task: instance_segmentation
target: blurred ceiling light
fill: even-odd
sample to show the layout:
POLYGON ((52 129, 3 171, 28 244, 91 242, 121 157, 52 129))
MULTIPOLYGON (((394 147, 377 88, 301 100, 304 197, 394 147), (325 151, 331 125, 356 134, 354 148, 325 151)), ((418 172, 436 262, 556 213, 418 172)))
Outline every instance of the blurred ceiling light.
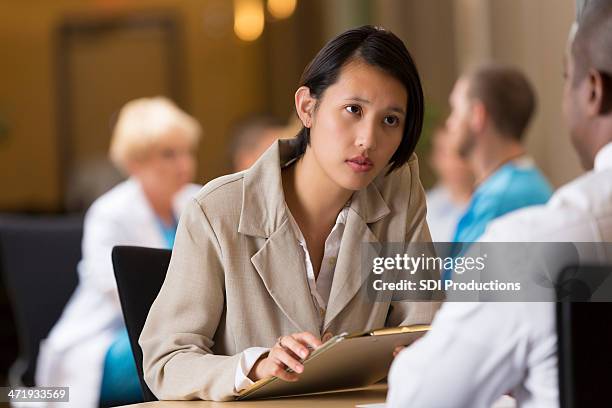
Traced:
POLYGON ((262 0, 234 0, 234 30, 236 34, 241 40, 248 41, 254 41, 262 34, 264 27, 264 9, 262 0))
POLYGON ((267 5, 268 10, 271 15, 277 19, 284 19, 290 17, 294 13, 297 4, 297 0, 268 0, 267 5))

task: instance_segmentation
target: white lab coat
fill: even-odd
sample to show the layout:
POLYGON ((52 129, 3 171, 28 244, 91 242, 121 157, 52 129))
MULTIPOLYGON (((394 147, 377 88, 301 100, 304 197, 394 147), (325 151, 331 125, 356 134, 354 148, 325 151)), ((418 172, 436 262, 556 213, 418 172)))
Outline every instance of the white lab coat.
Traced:
MULTIPOLYGON (((511 392, 522 408, 558 407, 557 359, 556 354, 557 346, 554 303, 451 303, 443 304, 433 323, 433 330, 422 339, 402 352, 393 363, 389 377, 388 407, 416 406, 421 407, 490 407, 502 393, 511 392)), ((546 205, 522 209, 494 221, 480 240, 485 242, 612 242, 612 142, 598 152, 593 170, 560 188, 546 205)))
POLYGON ((459 221, 467 209, 469 202, 462 204, 458 204, 454 202, 448 189, 443 185, 439 185, 426 192, 427 210, 427 222, 429 227, 433 242, 452 242, 459 221))
MULTIPOLYGON (((40 386, 69 386, 70 404, 62 403, 57 406, 85 408, 98 406, 105 355, 117 333, 124 325, 111 259, 112 247, 118 245, 131 245, 162 248, 167 246, 157 224, 156 217, 137 180, 129 179, 119 184, 96 200, 92 205, 85 216, 82 246, 82 258, 78 266, 79 284, 58 321, 41 345, 37 365, 36 384, 40 386)), ((174 197, 174 210, 177 217, 192 196, 199 190, 200 186, 188 185, 174 197)))

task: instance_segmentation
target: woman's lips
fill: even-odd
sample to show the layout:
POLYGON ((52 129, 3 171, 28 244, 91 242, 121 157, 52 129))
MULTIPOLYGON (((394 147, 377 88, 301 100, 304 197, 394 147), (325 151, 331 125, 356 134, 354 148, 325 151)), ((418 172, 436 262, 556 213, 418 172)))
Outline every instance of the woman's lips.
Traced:
POLYGON ((370 159, 363 157, 356 157, 345 161, 349 167, 354 171, 359 173, 366 172, 372 169, 374 165, 370 159))

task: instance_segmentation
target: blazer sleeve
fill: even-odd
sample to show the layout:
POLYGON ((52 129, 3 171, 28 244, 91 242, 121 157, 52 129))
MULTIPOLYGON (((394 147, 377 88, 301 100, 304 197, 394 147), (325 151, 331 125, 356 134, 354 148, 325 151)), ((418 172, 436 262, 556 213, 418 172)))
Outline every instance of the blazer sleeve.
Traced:
MULTIPOLYGON (((420 248, 424 244, 426 245, 432 241, 426 218, 427 209, 425 192, 420 180, 418 172, 418 163, 415 156, 409 163, 410 172, 408 172, 410 179, 407 183, 410 187, 410 191, 406 221, 405 238, 405 244, 418 243, 420 248)), ((422 324, 430 324, 441 305, 443 294, 439 292, 431 292, 431 301, 395 301, 391 303, 386 325, 391 326, 422 324)), ((435 255, 435 251, 432 244, 425 249, 431 256, 435 255)), ((432 279, 438 279, 440 275, 429 277, 432 279)))
POLYGON ((240 354, 229 356, 212 354, 214 339, 224 308, 224 274, 221 249, 217 238, 200 204, 193 199, 182 214, 179 224, 174 248, 167 275, 160 292, 151 308, 139 340, 143 353, 143 367, 145 380, 152 391, 160 400, 187 400, 198 399, 222 401, 233 399, 235 373, 240 360, 240 354))

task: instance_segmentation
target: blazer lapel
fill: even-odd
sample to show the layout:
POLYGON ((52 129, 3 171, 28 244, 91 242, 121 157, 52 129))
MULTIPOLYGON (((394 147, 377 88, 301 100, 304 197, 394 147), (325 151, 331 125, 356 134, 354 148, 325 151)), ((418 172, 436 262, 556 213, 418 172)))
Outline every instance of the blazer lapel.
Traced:
POLYGON ((325 316, 324 331, 333 320, 348 304, 362 286, 367 276, 367 272, 362 270, 362 265, 372 265, 373 258, 379 254, 381 247, 377 238, 359 215, 351 211, 348 215, 332 284, 327 311, 325 316), (369 243, 371 250, 366 250, 362 247, 369 243))
MULTIPOLYGON (((313 302, 308 285, 303 253, 295 237, 288 219, 282 186, 281 167, 295 156, 297 145, 295 139, 278 141, 270 147, 254 165, 244 173, 242 207, 238 231, 243 234, 267 239, 264 245, 250 260, 258 272, 271 296, 289 320, 301 330, 319 334, 320 322, 317 309, 313 302)), ((389 214, 390 210, 377 187, 384 177, 384 171, 367 187, 354 194, 347 219, 334 275, 328 306, 325 317, 325 328, 346 306, 355 295, 367 277, 366 273, 361 271, 362 243, 371 243, 374 249, 363 254, 364 265, 371 265, 373 257, 380 253, 380 243, 368 225, 377 221, 389 214)))
POLYGON ((381 244, 368 225, 379 220, 389 214, 390 210, 374 182, 365 189, 355 194, 350 208, 342 239, 333 279, 328 305, 325 317, 324 330, 328 328, 333 319, 344 309, 362 286, 370 271, 362 271, 362 265, 372 265, 373 258, 379 255, 381 251, 381 244), (370 248, 365 248, 367 244, 370 248))
POLYGON ((238 231, 243 234, 263 238, 267 240, 257 253, 251 257, 251 261, 264 283, 271 296, 282 311, 292 323, 302 331, 308 331, 314 334, 319 333, 319 317, 309 289, 304 261, 304 254, 295 237, 287 213, 282 186, 281 167, 294 157, 297 146, 295 140, 279 140, 271 146, 253 166, 244 173, 242 207, 238 231))
POLYGON ((301 331, 308 331, 316 335, 320 331, 318 313, 312 300, 308 284, 304 261, 304 254, 297 242, 288 220, 273 233, 263 246, 251 259, 252 263, 262 279, 271 296, 288 319, 301 331))

